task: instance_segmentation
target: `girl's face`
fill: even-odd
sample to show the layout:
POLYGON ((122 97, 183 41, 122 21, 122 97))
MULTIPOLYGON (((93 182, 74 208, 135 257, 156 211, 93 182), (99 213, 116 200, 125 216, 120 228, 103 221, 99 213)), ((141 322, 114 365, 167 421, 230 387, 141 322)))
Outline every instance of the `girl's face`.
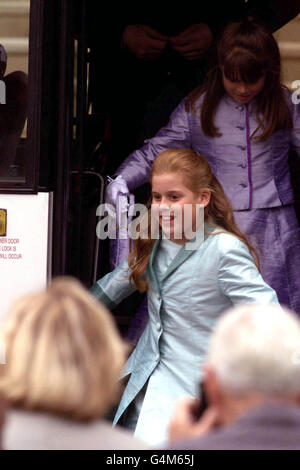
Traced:
POLYGON ((261 92, 264 86, 265 82, 265 75, 262 76, 257 82, 253 83, 247 83, 237 79, 237 81, 232 81, 227 78, 222 69, 222 73, 223 85, 225 90, 227 94, 231 97, 237 102, 241 104, 246 104, 250 102, 253 98, 261 92))
POLYGON ((189 229, 197 230, 197 212, 200 208, 197 204, 206 207, 210 199, 210 189, 203 189, 199 195, 192 192, 184 183, 183 177, 179 174, 175 173, 154 175, 152 179, 152 210, 158 211, 159 223, 160 226, 169 239, 179 244, 184 244, 190 239, 185 236, 189 229), (186 217, 183 216, 186 210, 186 217))

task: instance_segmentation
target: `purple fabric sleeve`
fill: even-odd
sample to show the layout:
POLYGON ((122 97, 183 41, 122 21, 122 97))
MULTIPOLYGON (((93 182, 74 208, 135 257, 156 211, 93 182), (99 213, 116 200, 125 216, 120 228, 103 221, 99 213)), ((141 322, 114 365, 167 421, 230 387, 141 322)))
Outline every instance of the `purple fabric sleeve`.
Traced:
POLYGON ((145 140, 143 147, 135 151, 128 156, 116 172, 116 175, 122 175, 126 181, 130 191, 144 184, 149 181, 150 170, 155 157, 168 148, 191 148, 190 132, 188 120, 188 114, 185 110, 185 100, 183 100, 172 113, 168 124, 160 130, 153 138, 145 140))

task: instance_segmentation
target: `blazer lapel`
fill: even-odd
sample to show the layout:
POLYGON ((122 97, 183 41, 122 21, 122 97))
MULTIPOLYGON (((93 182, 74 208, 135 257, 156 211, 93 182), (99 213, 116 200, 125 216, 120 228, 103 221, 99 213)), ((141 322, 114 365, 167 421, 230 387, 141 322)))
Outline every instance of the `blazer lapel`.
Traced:
POLYGON ((160 243, 160 239, 157 239, 154 244, 153 248, 152 248, 148 264, 148 274, 150 278, 150 280, 155 286, 157 291, 160 293, 160 287, 155 271, 153 267, 154 260, 160 243))

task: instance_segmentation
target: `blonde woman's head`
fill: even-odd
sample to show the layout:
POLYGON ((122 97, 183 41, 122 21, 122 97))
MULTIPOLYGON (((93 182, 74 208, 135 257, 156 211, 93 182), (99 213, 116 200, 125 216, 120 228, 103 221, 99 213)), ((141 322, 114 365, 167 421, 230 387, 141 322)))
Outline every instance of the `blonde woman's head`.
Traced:
POLYGON ((0 391, 11 406, 34 410, 41 410, 61 414, 70 418, 82 420, 94 419, 104 415, 119 393, 118 376, 125 360, 126 349, 119 335, 108 310, 89 294, 74 278, 57 278, 46 291, 27 296, 14 305, 7 319, 4 330, 4 339, 6 346, 6 364, 0 368, 0 391))

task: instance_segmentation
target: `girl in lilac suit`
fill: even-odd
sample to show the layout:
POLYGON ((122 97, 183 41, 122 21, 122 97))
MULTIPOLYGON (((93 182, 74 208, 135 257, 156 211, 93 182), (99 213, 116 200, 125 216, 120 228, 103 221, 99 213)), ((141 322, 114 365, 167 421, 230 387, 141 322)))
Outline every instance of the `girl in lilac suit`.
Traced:
POLYGON ((249 235, 259 252, 263 278, 277 293, 280 302, 300 314, 300 232, 293 205, 293 190, 291 185, 288 156, 292 147, 300 157, 300 106, 293 103, 292 93, 280 84, 280 55, 277 43, 270 32, 263 26, 247 21, 230 24, 222 34, 217 45, 218 57, 217 65, 211 70, 203 87, 196 89, 178 105, 172 114, 168 125, 161 129, 156 136, 145 142, 143 147, 129 155, 117 172, 118 177, 107 187, 107 202, 114 202, 117 191, 131 191, 148 180, 152 162, 159 153, 168 148, 191 148, 206 157, 232 205, 236 221, 241 231, 249 235))

